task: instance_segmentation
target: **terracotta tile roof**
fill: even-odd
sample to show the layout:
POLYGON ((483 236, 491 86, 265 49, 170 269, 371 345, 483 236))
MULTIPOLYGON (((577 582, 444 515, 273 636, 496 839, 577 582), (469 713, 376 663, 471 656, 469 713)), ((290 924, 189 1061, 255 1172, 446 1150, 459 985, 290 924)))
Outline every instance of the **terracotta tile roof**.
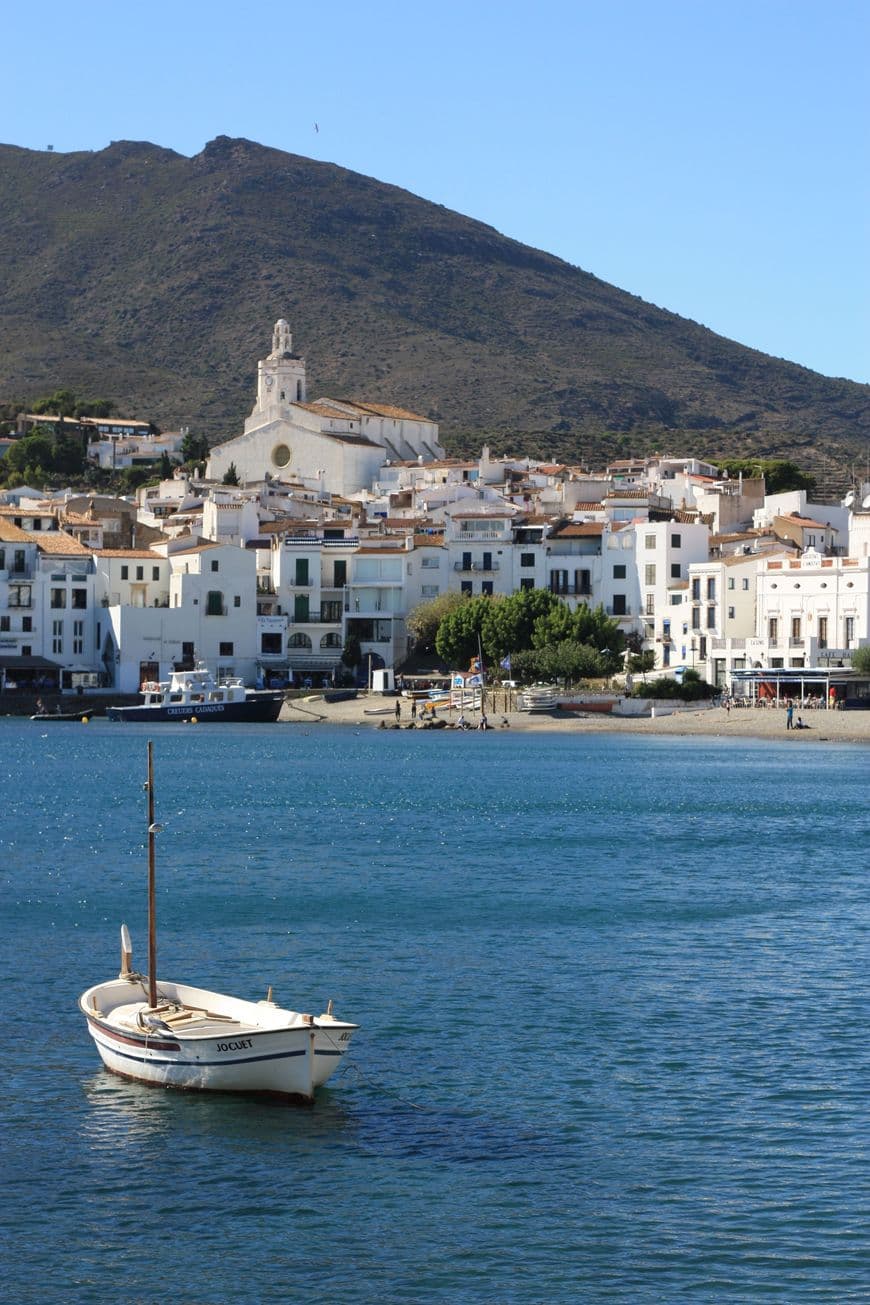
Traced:
POLYGON ((826 529, 829 528, 828 523, 817 521, 813 519, 803 517, 795 513, 784 515, 777 515, 774 519, 774 524, 779 521, 790 523, 806 528, 826 529))
POLYGON ((134 559, 142 559, 157 562, 168 560, 160 554, 148 549, 96 549, 91 550, 94 556, 105 558, 134 559))
POLYGON ((354 413, 332 406, 325 400, 310 402, 297 402, 292 405, 317 415, 340 420, 355 420, 354 413))
POLYGON ((381 404, 358 400, 339 400, 339 402, 346 402, 350 405, 367 414, 401 420, 407 419, 412 421, 429 423, 431 419, 394 405, 381 404))
POLYGON ((217 541, 203 541, 181 549, 176 549, 170 554, 170 558, 174 558, 182 555, 188 555, 192 553, 201 553, 225 546, 217 541))
POLYGON ((73 556, 92 556, 92 551, 83 546, 77 539, 63 531, 54 531, 50 532, 26 532, 31 542, 35 542, 41 552, 52 555, 73 556))
POLYGON ((601 536, 604 531, 604 523, 598 522, 571 522, 551 533, 551 538, 576 538, 601 536))
POLYGON ((12 522, 3 521, 0 517, 0 541, 12 543, 13 542, 32 542, 32 534, 24 531, 12 522))

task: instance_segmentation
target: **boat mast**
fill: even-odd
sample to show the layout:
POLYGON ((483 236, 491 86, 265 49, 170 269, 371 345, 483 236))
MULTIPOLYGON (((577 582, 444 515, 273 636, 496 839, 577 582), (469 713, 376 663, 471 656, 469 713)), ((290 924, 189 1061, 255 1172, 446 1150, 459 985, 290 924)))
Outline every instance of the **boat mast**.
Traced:
POLYGON ((155 849, 156 827, 154 819, 153 754, 153 742, 147 741, 147 761, 148 773, 147 778, 148 812, 148 926, 149 930, 148 945, 149 1007, 154 1008, 157 1004, 156 907, 155 860, 155 849))

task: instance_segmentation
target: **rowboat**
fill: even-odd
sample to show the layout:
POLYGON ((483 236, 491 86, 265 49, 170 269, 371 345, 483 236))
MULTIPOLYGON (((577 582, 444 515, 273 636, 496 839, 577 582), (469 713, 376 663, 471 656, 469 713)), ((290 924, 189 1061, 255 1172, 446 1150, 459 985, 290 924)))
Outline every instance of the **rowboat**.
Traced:
POLYGON ((117 978, 88 988, 78 1002, 105 1068, 120 1076, 163 1087, 209 1091, 265 1094, 310 1102, 339 1065, 358 1026, 334 1017, 330 1000, 325 1013, 317 1016, 281 1007, 272 1000, 271 986, 263 1000, 247 1000, 157 978, 156 952, 155 837, 161 827, 154 822, 153 745, 148 742, 148 847, 149 971, 147 976, 133 970, 131 939, 126 925, 121 925, 121 968, 117 978))

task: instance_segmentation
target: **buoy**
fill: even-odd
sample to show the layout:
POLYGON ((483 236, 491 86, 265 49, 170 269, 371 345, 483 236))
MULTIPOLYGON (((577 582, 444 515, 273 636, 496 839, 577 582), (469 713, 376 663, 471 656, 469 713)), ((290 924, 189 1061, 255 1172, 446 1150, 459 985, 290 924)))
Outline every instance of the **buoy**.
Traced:
POLYGON ((190 717, 190 724, 194 724, 198 723, 198 719, 195 715, 190 717))
POLYGON ((89 723, 89 718, 88 716, 84 716, 82 717, 81 718, 81 723, 85 724, 89 723))

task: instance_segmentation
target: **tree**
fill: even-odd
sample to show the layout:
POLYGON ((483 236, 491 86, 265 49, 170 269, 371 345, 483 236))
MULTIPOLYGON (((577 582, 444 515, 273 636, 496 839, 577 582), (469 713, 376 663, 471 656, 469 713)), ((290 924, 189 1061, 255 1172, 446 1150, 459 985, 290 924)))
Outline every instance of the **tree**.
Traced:
POLYGON ((159 473, 161 480, 165 480, 170 479, 172 475, 173 465, 169 457, 168 453, 164 450, 161 455, 159 469, 159 473))
POLYGON ((185 464, 204 461, 208 458, 209 446, 207 438, 202 435, 196 435, 189 432, 183 437, 181 448, 181 457, 185 464))
POLYGON ((407 628, 413 634, 415 641, 415 649, 424 653, 435 653, 435 641, 439 626, 444 618, 466 600, 465 596, 454 591, 441 594, 436 598, 419 604, 409 612, 406 621, 407 628))
POLYGON ((359 639, 355 634, 349 633, 346 638, 345 644, 341 657, 341 662, 351 670, 356 668, 362 660, 362 653, 359 639))
POLYGON ((863 675, 870 674, 870 645, 851 650, 851 661, 852 669, 863 675))
POLYGON ((223 477, 222 484, 229 486, 238 486, 240 482, 235 463, 231 461, 228 468, 223 477))
POLYGON ((804 472, 794 463, 785 459, 768 459, 737 458, 724 460, 718 464, 720 472, 727 471, 730 477, 741 475, 748 478, 757 478, 762 475, 765 480, 765 489, 768 494, 775 494, 795 490, 805 490, 810 496, 815 492, 816 484, 812 476, 804 472))
POLYGON ((486 614, 493 602, 492 598, 482 596, 467 598, 441 621, 435 641, 437 653, 448 665, 455 668, 469 665, 471 658, 477 654, 481 641, 481 632, 486 614))
POLYGON ((655 653, 652 651, 641 651, 639 652, 630 654, 627 660, 626 667, 627 671, 633 674, 644 674, 654 669, 655 665, 655 653))
POLYGON ((8 450, 5 457, 5 469, 24 473, 27 467, 49 469, 53 466, 55 451, 55 442, 52 432, 44 427, 35 427, 31 433, 18 439, 8 450))

